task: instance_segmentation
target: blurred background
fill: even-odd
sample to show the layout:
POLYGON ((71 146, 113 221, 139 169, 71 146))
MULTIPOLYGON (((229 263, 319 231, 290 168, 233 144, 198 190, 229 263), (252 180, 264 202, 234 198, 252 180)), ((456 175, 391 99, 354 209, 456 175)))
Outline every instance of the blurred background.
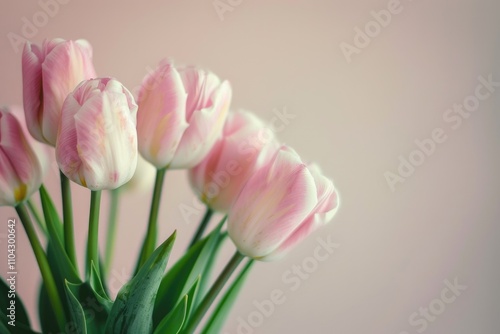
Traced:
MULTIPOLYGON (((99 76, 115 76, 134 92, 144 77, 163 57, 170 57, 178 64, 194 64, 205 67, 231 82, 233 89, 233 109, 244 108, 254 111, 267 122, 282 115, 278 137, 295 148, 306 160, 317 162, 328 176, 332 177, 341 196, 341 207, 333 222, 313 235, 280 262, 256 264, 225 326, 225 333, 289 333, 396 334, 431 333, 496 334, 500 325, 500 271, 498 265, 500 226, 500 112, 500 31, 500 2, 495 0, 417 1, 404 0, 348 1, 245 1, 237 0, 113 1, 40 0, 30 1, 1 0, 0 79, 0 105, 22 104, 21 65, 22 39, 40 43, 46 38, 88 39, 94 48, 94 63, 99 76), (277 290, 281 291, 280 303, 263 313, 259 305, 277 290), (329 240, 336 246, 321 261, 315 258, 315 249, 329 240), (479 100, 474 98, 476 87, 489 97, 479 100), (431 138, 434 130, 442 133, 440 143, 431 138), (427 154, 420 153, 419 142, 427 143, 427 154), (465 102, 472 111, 456 112, 465 102)), ((185 171, 172 171, 167 174, 160 216, 162 240, 178 229, 178 238, 170 264, 184 251, 204 211, 188 185, 185 171)), ((129 276, 144 236, 151 195, 149 191, 123 194, 110 290, 115 294, 129 276)), ((18 227, 18 291, 35 319, 40 276, 23 229, 18 227)), ((88 190, 72 184, 79 263, 83 265, 90 195, 88 190)), ((0 211, 0 269, 6 275, 6 219, 17 216, 12 208, 2 207, 0 211)), ((61 203, 57 171, 52 167, 45 182, 57 203, 61 203)), ((220 267, 233 252, 233 246, 227 243, 220 267)), ((108 196, 103 196, 102 217, 106 217, 108 196)))

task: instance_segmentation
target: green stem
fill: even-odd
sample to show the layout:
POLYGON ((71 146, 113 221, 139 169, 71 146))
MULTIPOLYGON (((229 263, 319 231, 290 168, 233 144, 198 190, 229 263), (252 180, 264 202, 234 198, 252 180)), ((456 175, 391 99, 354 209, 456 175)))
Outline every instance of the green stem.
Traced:
POLYGON ((39 240, 30 217, 25 205, 21 203, 15 208, 21 220, 35 255, 48 295, 60 329, 64 329, 65 324, 64 311, 58 291, 45 253, 39 240))
POLYGON ((188 248, 188 249, 192 247, 199 240, 200 240, 203 235, 203 234, 207 227, 214 212, 211 208, 207 206, 205 214, 200 224, 199 225, 195 235, 194 236, 188 248))
POLYGON ((215 299, 221 290, 232 274, 241 262, 245 257, 245 256, 238 251, 236 252, 228 263, 215 282, 196 310, 182 334, 192 334, 215 299))
MULTIPOLYGON (((204 278, 200 281, 197 294, 196 293, 196 298, 195 305, 198 305, 206 294, 207 293, 214 269, 214 265, 218 258, 218 254, 219 254, 227 234, 222 234, 219 232, 218 238, 216 244, 212 253, 206 265, 205 270, 203 274, 204 278)), ((219 224, 222 225, 225 221, 227 216, 226 215, 219 224)))
POLYGON ((251 268, 254 263, 255 259, 250 259, 244 266, 224 295, 220 300, 218 304, 214 309, 211 316, 208 320, 202 332, 200 333, 206 334, 214 332, 213 326, 217 327, 219 325, 216 323, 224 322, 227 316, 226 310, 231 307, 239 292, 242 287, 251 268))
POLYGON ((64 238, 64 242, 65 250, 70 260, 75 268, 78 268, 76 257, 76 252, 74 238, 74 228, 73 219, 72 200, 70 182, 68 178, 60 171, 61 190, 63 210, 63 218, 64 238))
POLYGON ((38 209, 31 199, 27 199, 27 205, 29 210, 35 219, 35 221, 40 229, 46 237, 47 233, 47 229, 44 221, 38 209))
POLYGON ((116 229, 118 214, 118 210, 120 194, 120 188, 116 188, 110 192, 110 203, 108 224, 105 253, 105 264, 104 266, 106 273, 109 273, 111 266, 113 255, 114 246, 116 237, 116 229))
POLYGON ((99 267, 98 237, 99 214, 100 208, 101 190, 97 191, 91 191, 91 198, 89 220, 88 238, 87 251, 87 268, 86 266, 87 277, 89 277, 91 272, 92 262, 99 273, 100 268, 99 267))
POLYGON ((157 172, 155 184, 151 206, 147 233, 146 237, 144 241, 139 259, 136 270, 136 274, 142 266, 147 260, 153 252, 156 246, 157 235, 158 229, 157 223, 160 204, 163 185, 166 172, 168 168, 158 169, 157 172))

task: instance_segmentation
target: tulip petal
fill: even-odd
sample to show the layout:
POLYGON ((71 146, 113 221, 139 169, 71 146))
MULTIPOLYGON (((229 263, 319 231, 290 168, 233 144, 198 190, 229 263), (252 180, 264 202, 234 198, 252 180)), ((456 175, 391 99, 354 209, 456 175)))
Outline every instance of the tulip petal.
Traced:
POLYGON ((42 178, 46 175, 51 163, 53 155, 52 147, 34 139, 30 134, 29 130, 28 130, 25 118, 25 113, 22 107, 15 105, 4 108, 0 108, 14 115, 19 122, 22 129, 23 133, 29 144, 32 149, 37 156, 40 162, 42 169, 42 178))
POLYGON ((31 148, 23 132, 19 121, 11 114, 4 110, 0 110, 0 188, 3 195, 0 198, 0 205, 14 205, 24 200, 40 187, 41 183, 41 168, 39 160, 31 148))
POLYGON ((186 114, 186 120, 190 123, 193 115, 196 110, 204 109, 210 107, 212 102, 211 98, 221 83, 220 79, 214 74, 208 71, 189 66, 178 69, 180 75, 187 93, 186 114))
POLYGON ((47 140, 50 144, 55 145, 56 138, 59 119, 63 102, 69 93, 73 91, 78 84, 84 80, 96 76, 90 60, 87 56, 88 50, 82 52, 81 46, 72 41, 66 42, 57 44, 46 57, 42 65, 44 103, 43 110, 44 114, 42 128, 47 140))
POLYGON ((53 39, 46 39, 43 41, 42 48, 43 54, 46 55, 50 53, 55 47, 67 41, 61 38, 55 38, 53 39))
POLYGON ((197 166, 192 169, 193 187, 198 191, 205 203, 218 212, 227 212, 244 185, 252 174, 270 160, 278 148, 278 144, 271 130, 266 128, 261 120, 250 112, 238 111, 229 114, 224 126, 222 138, 218 140, 206 158, 197 166))
POLYGON ((316 208, 313 210, 314 214, 314 218, 318 225, 323 225, 329 222, 333 217, 338 209, 339 205, 339 198, 334 186, 332 180, 323 175, 318 165, 313 164, 308 167, 314 177, 315 181, 318 191, 317 195, 318 201, 316 208))
POLYGON ((60 169, 70 179, 79 184, 84 186, 85 182, 83 176, 79 173, 82 163, 77 151, 77 143, 78 141, 74 118, 81 106, 77 101, 73 95, 69 95, 64 102, 62 110, 61 121, 56 148, 56 158, 60 169))
POLYGON ((317 206, 321 210, 328 210, 326 211, 321 211, 311 215, 283 242, 278 248, 267 256, 261 259, 263 261, 274 261, 283 257, 289 250, 302 241, 312 233, 325 224, 334 216, 338 208, 338 193, 334 190, 321 204, 317 206))
POLYGON ((258 259, 269 254, 281 244, 303 221, 310 213, 316 204, 316 188, 313 177, 296 153, 287 149, 280 149, 271 162, 252 175, 239 195, 232 207, 228 219, 228 228, 229 234, 240 251, 247 256, 258 259))
POLYGON ((115 189, 123 185, 131 179, 136 169, 138 157, 136 123, 137 106, 128 90, 116 80, 109 78, 101 78, 82 82, 66 99, 63 106, 61 125, 58 137, 56 149, 57 160, 63 173, 73 181, 92 190, 115 189))
POLYGON ((208 156, 199 164, 189 170, 189 176, 190 184, 197 194, 198 197, 201 198, 204 203, 212 205, 215 200, 217 195, 219 195, 218 186, 216 183, 212 184, 213 180, 213 174, 207 178, 206 171, 214 171, 218 170, 221 152, 224 147, 224 141, 217 141, 214 145, 208 156))
POLYGON ((209 152, 218 138, 221 136, 223 127, 228 113, 232 94, 231 88, 229 82, 224 81, 213 95, 213 103, 207 108, 195 111, 189 121, 189 126, 185 131, 179 144, 176 151, 175 156, 171 164, 171 168, 191 168, 198 164, 209 152))
POLYGON ((164 61, 156 71, 150 75, 144 80, 139 93, 139 109, 137 117, 137 127, 139 144, 139 148, 142 156, 158 168, 163 168, 170 164, 176 151, 183 133, 188 126, 185 115, 186 101, 186 94, 179 74, 168 61, 164 61))
POLYGON ((124 96, 105 91, 100 95, 93 98, 86 102, 75 116, 75 124, 78 140, 77 149, 82 162, 82 171, 86 187, 93 190, 108 189, 114 189, 130 180, 137 164, 137 140, 133 133, 135 129, 135 124, 130 117, 127 102, 124 96), (134 166, 134 168, 127 167, 134 166))
POLYGON ((337 191, 334 188, 333 182, 322 174, 321 169, 315 164, 308 165, 308 167, 314 178, 317 189, 317 204, 307 219, 272 253, 261 260, 266 261, 273 261, 282 257, 294 246, 300 242, 312 233, 330 221, 338 210, 339 204, 339 199, 337 191))
POLYGON ((41 142, 45 142, 40 124, 41 119, 43 112, 42 76, 42 65, 43 57, 41 49, 36 45, 27 42, 23 50, 22 61, 23 100, 25 112, 26 121, 29 131, 34 138, 41 142))

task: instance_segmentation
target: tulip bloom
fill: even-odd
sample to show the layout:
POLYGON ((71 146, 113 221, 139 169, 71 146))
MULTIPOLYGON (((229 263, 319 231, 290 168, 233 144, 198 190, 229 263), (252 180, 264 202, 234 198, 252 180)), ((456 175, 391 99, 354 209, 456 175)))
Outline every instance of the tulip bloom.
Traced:
MULTIPOLYGON (((19 122, 29 144, 37 156, 41 164, 42 170, 42 179, 44 178, 52 164, 52 163, 56 164, 54 159, 52 161, 53 153, 53 148, 40 142, 36 140, 31 136, 26 123, 25 118, 25 114, 23 108, 17 105, 12 105, 12 106, 0 108, 14 115, 19 122)), ((59 170, 57 167, 57 173, 59 170)))
POLYGON ((42 175, 41 164, 37 156, 31 147, 28 140, 23 131, 21 123, 5 108, 0 108, 0 206, 15 206, 27 199, 41 186, 42 180, 42 175))
POLYGON ((140 154, 158 169, 167 168, 191 168, 200 162, 207 154, 221 134, 224 122, 228 111, 232 92, 228 81, 221 82, 217 76, 210 72, 192 67, 176 68, 167 60, 161 62, 159 66, 152 74, 145 78, 139 92, 138 102, 139 106, 137 128, 140 154))
POLYGON ((217 141, 211 151, 200 164, 191 169, 189 173, 190 183, 200 197, 202 201, 216 211, 227 212, 249 177, 272 158, 272 153, 279 147, 272 131, 265 127, 264 123, 252 113, 243 111, 229 113, 223 130, 222 137, 217 141))
POLYGON ((67 96, 81 81, 95 77, 95 72, 92 62, 92 48, 86 40, 68 41, 60 39, 55 39, 50 41, 46 40, 41 47, 27 42, 24 48, 22 58, 23 92, 23 97, 26 121, 29 130, 32 136, 39 141, 55 147, 62 106, 67 96))
POLYGON ((56 158, 62 172, 71 180, 92 190, 114 189, 128 182, 135 172, 138 158, 136 124, 137 106, 130 92, 117 80, 109 78, 100 78, 83 82, 68 96, 63 105, 60 128, 56 146, 56 158))
POLYGON ((228 218, 228 231, 231 238, 241 253, 257 260, 270 261, 281 258, 285 253, 319 227, 327 223, 333 216, 338 206, 338 196, 331 181, 322 175, 318 167, 305 165, 295 151, 287 147, 281 147, 271 161, 250 177, 231 208, 228 218))

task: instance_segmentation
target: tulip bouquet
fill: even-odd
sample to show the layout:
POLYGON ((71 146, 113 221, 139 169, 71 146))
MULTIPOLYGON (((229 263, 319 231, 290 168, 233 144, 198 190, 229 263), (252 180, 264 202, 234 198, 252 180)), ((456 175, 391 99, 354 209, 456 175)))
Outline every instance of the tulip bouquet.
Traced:
MULTIPOLYGON (((331 220, 339 205, 339 198, 331 180, 324 176, 317 165, 304 163, 293 149, 278 142, 273 133, 259 118, 247 111, 229 111, 232 92, 230 84, 208 71, 194 67, 179 67, 167 60, 162 61, 154 72, 145 78, 136 98, 115 78, 97 77, 92 62, 92 48, 86 40, 68 41, 56 39, 39 46, 26 43, 22 58, 24 112, 8 107, 0 108, 0 204, 15 207, 33 249, 43 280, 39 296, 39 314, 43 333, 214 333, 219 333, 254 261, 273 261, 280 258, 311 233, 331 220), (102 253, 98 246, 99 217, 101 193, 106 190, 117 201, 118 191, 147 176, 144 167, 156 172, 147 230, 132 278, 120 290, 114 300, 109 296, 107 285, 116 219, 116 201, 111 203, 106 252, 102 253), (207 210, 186 252, 165 272, 168 259, 176 237, 175 230, 167 240, 157 241, 158 217, 165 172, 172 169, 187 169, 191 186, 207 210), (86 262, 81 271, 76 257, 70 181, 89 189, 91 198, 88 225, 86 262), (62 212, 58 210, 43 184, 43 176, 53 151, 55 147, 55 157, 61 174, 62 212), (218 250, 230 238, 237 251, 220 273, 214 273, 218 250), (225 217, 209 232, 209 223, 216 211, 225 217), (40 198, 42 215, 30 198, 36 193, 40 198)), ((3 301, 0 312, 0 333, 35 333, 18 297, 15 327, 9 318, 3 301)), ((7 294, 8 286, 2 278, 0 289, 3 296, 7 294)))

